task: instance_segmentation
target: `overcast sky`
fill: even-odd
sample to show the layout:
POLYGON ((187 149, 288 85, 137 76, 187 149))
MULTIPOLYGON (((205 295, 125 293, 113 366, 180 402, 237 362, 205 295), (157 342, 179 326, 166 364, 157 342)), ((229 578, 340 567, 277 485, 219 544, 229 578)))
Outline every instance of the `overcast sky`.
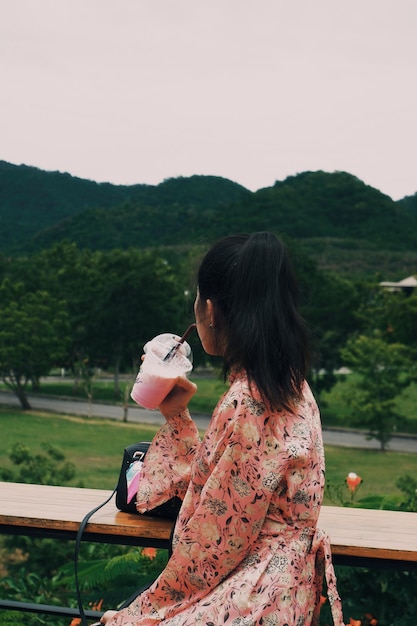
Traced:
POLYGON ((63 172, 101 182, 157 184, 167 177, 206 174, 224 176, 252 190, 273 185, 275 181, 306 170, 347 171, 395 199, 417 193, 417 0, 0 0, 0 159, 63 172))

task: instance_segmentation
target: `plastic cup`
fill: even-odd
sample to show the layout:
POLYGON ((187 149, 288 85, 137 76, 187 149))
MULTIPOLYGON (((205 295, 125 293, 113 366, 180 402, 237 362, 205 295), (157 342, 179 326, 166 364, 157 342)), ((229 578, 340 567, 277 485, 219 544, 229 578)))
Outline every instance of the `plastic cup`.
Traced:
POLYGON ((145 408, 154 409, 158 407, 172 389, 178 376, 190 374, 192 367, 192 361, 191 348, 187 342, 179 343, 179 337, 175 335, 166 333, 155 337, 144 346, 145 357, 143 361, 131 392, 131 397, 136 403, 145 408))

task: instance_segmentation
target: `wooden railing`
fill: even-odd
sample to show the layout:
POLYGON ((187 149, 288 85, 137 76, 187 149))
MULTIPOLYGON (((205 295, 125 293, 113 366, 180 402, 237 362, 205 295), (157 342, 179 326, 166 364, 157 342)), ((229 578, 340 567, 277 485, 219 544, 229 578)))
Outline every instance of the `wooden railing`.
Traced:
MULTIPOLYGON (((338 564, 374 567, 395 567, 407 570, 417 570, 417 513, 323 506, 320 514, 319 527, 326 531, 330 537, 334 562, 338 564)), ((0 533, 5 534, 16 534, 37 537, 75 540, 81 522, 88 511, 106 500, 112 492, 106 490, 86 489, 0 482, 0 533)), ((168 548, 173 522, 169 520, 119 512, 116 508, 113 499, 91 517, 83 535, 85 541, 168 548)), ((0 608, 49 613, 57 615, 77 616, 78 610, 0 600, 0 608)), ((88 616, 97 618, 99 613, 85 611, 88 616)))

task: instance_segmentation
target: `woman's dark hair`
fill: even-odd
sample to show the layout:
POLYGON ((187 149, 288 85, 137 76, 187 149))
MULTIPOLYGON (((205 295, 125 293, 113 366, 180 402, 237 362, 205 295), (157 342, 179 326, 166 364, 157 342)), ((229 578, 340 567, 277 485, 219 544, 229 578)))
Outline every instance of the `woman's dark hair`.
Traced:
POLYGON ((224 375, 226 376, 231 367, 241 367, 246 371, 250 383, 255 383, 264 400, 272 409, 293 408, 294 402, 301 397, 303 382, 306 376, 309 355, 307 330, 298 310, 298 287, 290 258, 282 242, 273 233, 261 232, 256 234, 230 236, 217 242, 203 258, 197 276, 198 286, 201 302, 210 299, 215 307, 215 326, 224 347, 224 375))

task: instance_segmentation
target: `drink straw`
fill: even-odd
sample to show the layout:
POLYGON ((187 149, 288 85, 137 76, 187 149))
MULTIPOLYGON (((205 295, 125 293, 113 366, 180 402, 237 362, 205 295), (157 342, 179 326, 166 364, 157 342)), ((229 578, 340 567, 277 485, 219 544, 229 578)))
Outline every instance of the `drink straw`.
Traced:
POLYGON ((166 362, 170 360, 179 347, 188 337, 191 333, 196 327, 196 323, 192 323, 187 329, 182 336, 169 351, 163 359, 163 362, 166 362))

